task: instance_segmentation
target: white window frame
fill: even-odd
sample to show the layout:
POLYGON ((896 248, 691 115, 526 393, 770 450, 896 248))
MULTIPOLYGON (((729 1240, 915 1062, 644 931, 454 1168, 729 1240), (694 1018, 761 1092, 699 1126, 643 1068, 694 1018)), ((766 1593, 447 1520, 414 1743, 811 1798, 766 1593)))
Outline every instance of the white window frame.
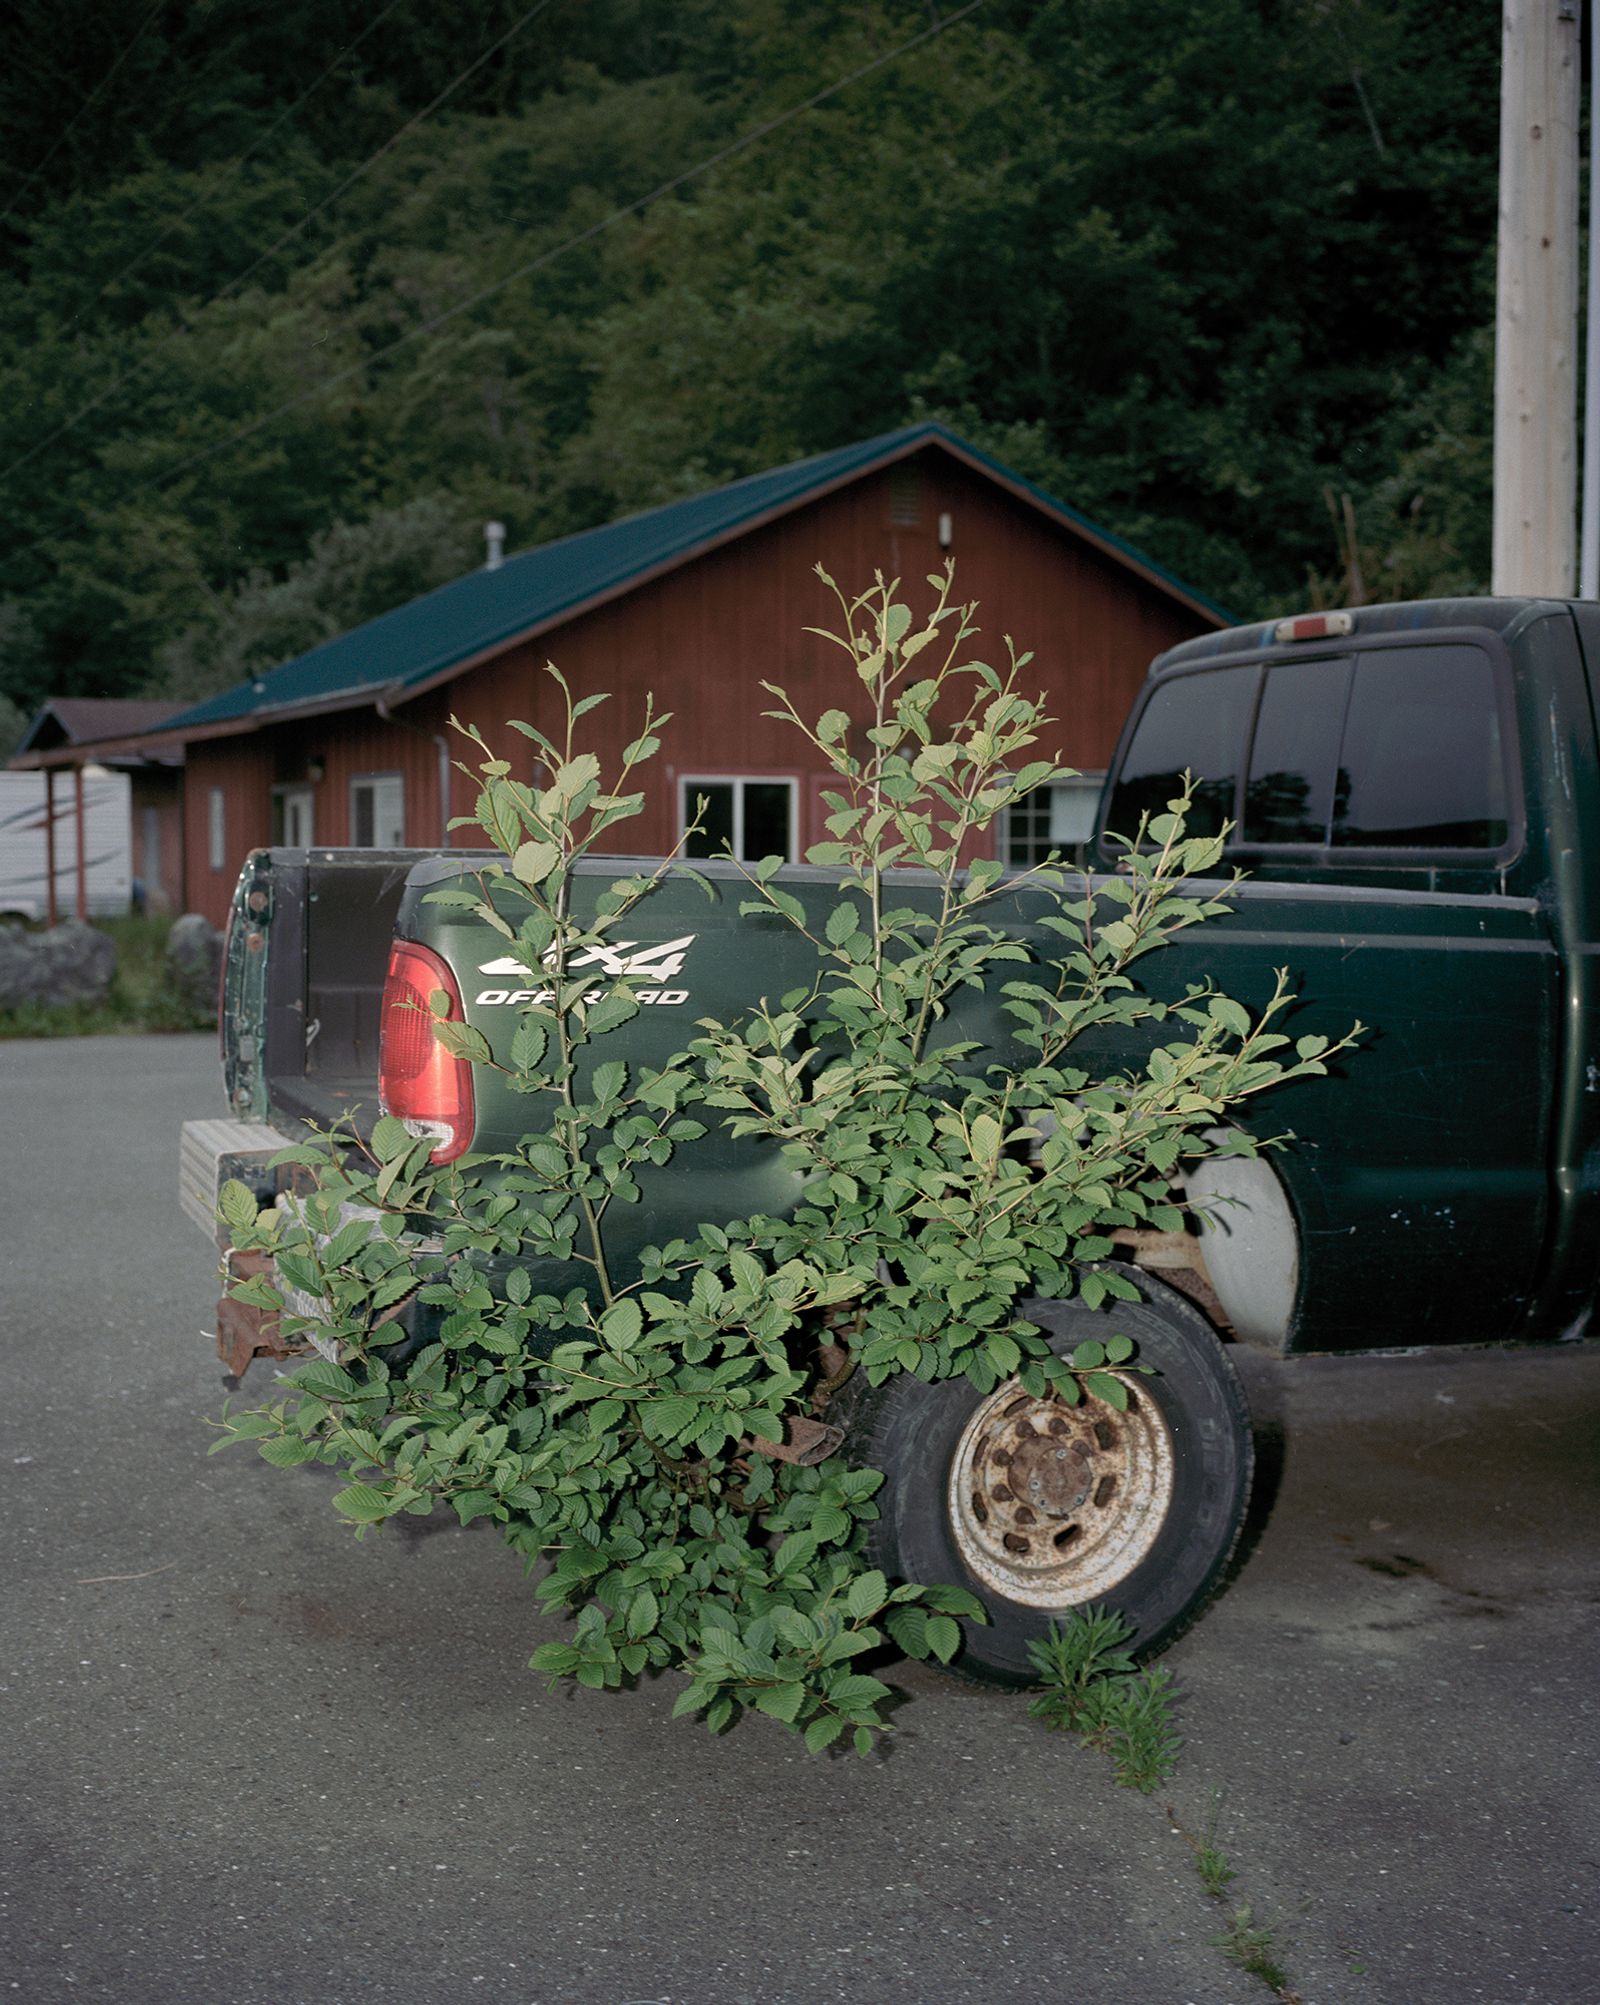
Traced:
POLYGON ((221 785, 211 785, 208 794, 208 861, 210 870, 220 872, 226 868, 226 791, 221 785))
POLYGON ((731 847, 734 856, 743 861, 755 861, 760 859, 746 857, 744 849, 744 790, 748 785, 781 786, 787 790, 789 801, 789 839, 785 861, 792 863, 798 860, 799 834, 799 784, 792 775, 756 772, 752 773, 712 773, 680 776, 678 782, 678 816, 677 829, 680 841, 693 819, 696 795, 712 786, 727 786, 733 789, 733 829, 731 847))
POLYGON ((353 775, 350 784, 350 846, 384 849, 405 847, 406 808, 404 774, 393 769, 353 775), (393 843, 380 840, 379 813, 379 789, 391 782, 398 798, 398 837, 393 843), (364 787, 373 791, 372 809, 373 841, 369 844, 359 844, 356 837, 357 819, 357 795, 364 787))
POLYGON ((1093 835, 1093 818, 1091 814, 1088 831, 1081 842, 1065 841, 1057 832, 1058 818, 1054 802, 1039 801, 1038 796, 1048 796, 1059 791, 1077 796, 1080 800, 1092 790, 1096 805, 1104 786, 1105 774, 1085 771, 1070 779, 1039 789, 1021 809, 1003 810, 998 836, 1000 857, 1010 869, 1026 869, 1044 861, 1044 854, 1052 847, 1058 850, 1067 864, 1074 864, 1086 854, 1087 845, 1093 835), (1020 812, 1036 814, 1047 805, 1049 810, 1050 831, 1044 839, 1044 851, 1031 859, 1015 859, 1012 854, 1012 816, 1020 812))

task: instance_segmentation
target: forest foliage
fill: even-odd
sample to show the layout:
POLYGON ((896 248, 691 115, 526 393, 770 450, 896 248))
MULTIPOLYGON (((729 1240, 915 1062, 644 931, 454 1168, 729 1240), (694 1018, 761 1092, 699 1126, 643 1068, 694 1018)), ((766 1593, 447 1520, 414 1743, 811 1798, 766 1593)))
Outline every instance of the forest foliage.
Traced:
POLYGON ((1498 27, 1494 11, 1459 0, 1147 0, 986 0, 941 30, 953 7, 899 0, 487 0, 469 12, 401 0, 289 0, 263 11, 234 0, 19 0, 0 36, 0 472, 8 532, 0 565, 0 698, 25 713, 49 694, 205 694, 481 562, 483 521, 503 520, 513 549, 934 415, 1128 539, 1242 617, 1296 603, 1482 587, 1486 549, 1498 27))

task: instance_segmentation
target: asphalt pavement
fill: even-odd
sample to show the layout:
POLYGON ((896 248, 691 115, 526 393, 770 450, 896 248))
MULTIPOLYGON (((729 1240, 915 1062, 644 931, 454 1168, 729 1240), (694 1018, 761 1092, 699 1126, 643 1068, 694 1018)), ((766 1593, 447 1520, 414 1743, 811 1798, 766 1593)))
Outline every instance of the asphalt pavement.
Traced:
POLYGON ((772 1722, 747 1721, 721 1741, 670 1717, 675 1678, 619 1695, 547 1690, 525 1659, 558 1631, 491 1530, 428 1519, 359 1543, 331 1515, 327 1471, 275 1472, 244 1448, 206 1456, 223 1393, 211 1345, 212 1256, 176 1202, 178 1123, 225 1110, 209 1038, 0 1043, 0 1469, 6 1524, 0 1665, 0 1997, 167 2005, 823 2005, 823 2001, 1028 2001, 1035 2005, 1259 2005, 1274 1993, 1212 1946, 1227 1917, 1203 1892, 1183 1830, 1214 1842, 1294 1994, 1308 2005, 1592 2005, 1600 1996, 1597 1619, 1600 1602, 1600 1346, 1280 1364, 1244 1357, 1266 1472, 1249 1550, 1228 1593, 1165 1660, 1181 1684, 1184 1751, 1174 1780, 1150 1799, 1116 1789, 1105 1759, 1041 1728, 1020 1698, 966 1688, 918 1665, 895 1674, 909 1696, 886 1754, 811 1760, 772 1722))

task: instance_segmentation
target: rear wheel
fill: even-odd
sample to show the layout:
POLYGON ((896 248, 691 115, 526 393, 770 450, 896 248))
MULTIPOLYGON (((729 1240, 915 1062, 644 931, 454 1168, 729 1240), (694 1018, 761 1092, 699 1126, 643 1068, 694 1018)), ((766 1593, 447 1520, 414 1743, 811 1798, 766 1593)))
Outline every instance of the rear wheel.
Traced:
POLYGON ((990 1620, 966 1623, 960 1671, 1005 1685, 1034 1682, 1027 1645, 1073 1609, 1094 1603, 1122 1614, 1139 1654, 1154 1654, 1181 1633, 1216 1590, 1239 1534, 1248 1498, 1253 1449, 1243 1391, 1212 1328, 1185 1297, 1132 1269, 1142 1299, 1096 1311, 1076 1301, 1027 1300, 1019 1309, 1063 1356, 1088 1337, 1129 1336, 1149 1374, 1114 1372, 1127 1394, 1126 1411, 1086 1394, 1075 1407, 1055 1397, 1036 1399, 1015 1379, 982 1396, 963 1378, 929 1385, 907 1372, 868 1396, 857 1422, 854 1459, 886 1474, 870 1544, 872 1561, 896 1579, 964 1585, 983 1602, 990 1620))

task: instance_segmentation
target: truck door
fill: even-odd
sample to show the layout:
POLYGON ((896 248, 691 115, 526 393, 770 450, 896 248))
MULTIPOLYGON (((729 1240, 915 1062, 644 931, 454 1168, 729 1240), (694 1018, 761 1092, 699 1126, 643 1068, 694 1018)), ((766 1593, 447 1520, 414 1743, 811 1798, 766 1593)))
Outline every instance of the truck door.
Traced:
POLYGON ((1190 937, 1150 963, 1154 982, 1175 993, 1201 972, 1224 991, 1259 1006, 1282 966, 1302 1000, 1288 1029, 1337 1033, 1357 1017, 1372 1028, 1335 1077, 1269 1094, 1245 1115, 1253 1133, 1295 1137, 1274 1159, 1300 1227, 1300 1276, 1289 1348, 1326 1349, 1482 1340, 1513 1333, 1525 1316, 1548 1219, 1549 1115, 1555 1060, 1559 963, 1540 902, 1505 894, 1504 881, 1526 838, 1509 657, 1495 635, 1441 630, 1422 635, 1388 634, 1328 652, 1177 671, 1155 681, 1129 739, 1106 825, 1126 832, 1171 797, 1185 765, 1197 775, 1200 818, 1213 829, 1230 820, 1229 858, 1251 874, 1213 935, 1190 937))

